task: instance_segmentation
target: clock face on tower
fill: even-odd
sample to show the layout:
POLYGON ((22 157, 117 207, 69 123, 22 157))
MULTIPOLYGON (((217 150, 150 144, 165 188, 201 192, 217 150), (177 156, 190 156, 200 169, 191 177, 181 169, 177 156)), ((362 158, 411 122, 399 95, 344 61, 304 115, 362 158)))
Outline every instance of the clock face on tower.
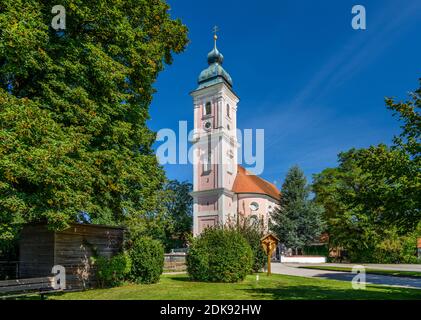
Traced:
POLYGON ((212 128, 212 124, 211 121, 207 120, 209 121, 205 121, 203 124, 204 129, 208 131, 212 128))

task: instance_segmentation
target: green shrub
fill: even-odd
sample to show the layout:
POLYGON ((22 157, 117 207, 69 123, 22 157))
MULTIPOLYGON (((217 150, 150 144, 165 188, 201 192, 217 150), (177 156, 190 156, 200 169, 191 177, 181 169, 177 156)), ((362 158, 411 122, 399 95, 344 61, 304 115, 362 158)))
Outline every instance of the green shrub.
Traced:
POLYGON ((376 244, 375 249, 373 252, 373 262, 378 263, 388 263, 386 264, 402 263, 403 255, 402 239, 396 236, 397 237, 393 237, 387 238, 383 240, 376 244))
POLYGON ((111 287, 120 285, 126 280, 129 273, 131 269, 131 260, 129 256, 126 252, 124 252, 110 258, 104 257, 99 257, 95 259, 96 271, 96 275, 98 283, 100 287, 111 287))
POLYGON ((239 231, 233 229, 211 228, 205 230, 201 235, 193 240, 187 256, 187 270, 191 278, 198 281, 221 282, 237 282, 244 279, 247 274, 251 271, 253 262, 253 254, 249 244, 239 231))
POLYGON ((146 237, 141 237, 134 240, 130 249, 129 252, 132 262, 132 266, 130 274, 131 280, 137 283, 144 283, 149 284, 158 282, 163 271, 164 259, 164 250, 163 245, 159 241, 146 237))
POLYGON ((243 236, 251 247, 253 255, 252 272, 259 272, 264 267, 267 262, 267 256, 263 249, 260 241, 264 234, 264 229, 263 220, 259 220, 254 222, 247 218, 242 218, 238 223, 229 225, 229 228, 238 230, 243 236))
POLYGON ((323 256, 328 257, 329 253, 329 249, 327 244, 322 244, 324 245, 312 245, 304 246, 303 251, 303 255, 308 255, 323 256))
POLYGON ((401 263, 408 264, 421 262, 417 257, 417 238, 421 237, 421 223, 414 231, 401 235, 398 231, 396 227, 390 226, 390 228, 375 232, 368 233, 368 236, 360 243, 355 241, 353 246, 346 247, 350 262, 357 263, 377 263, 392 264, 401 263))
POLYGON ((404 236, 399 236, 394 227, 390 229, 385 231, 383 235, 383 239, 376 244, 373 253, 373 262, 378 263, 387 263, 391 264, 398 263, 419 263, 417 256, 417 239, 420 232, 417 230, 404 236))

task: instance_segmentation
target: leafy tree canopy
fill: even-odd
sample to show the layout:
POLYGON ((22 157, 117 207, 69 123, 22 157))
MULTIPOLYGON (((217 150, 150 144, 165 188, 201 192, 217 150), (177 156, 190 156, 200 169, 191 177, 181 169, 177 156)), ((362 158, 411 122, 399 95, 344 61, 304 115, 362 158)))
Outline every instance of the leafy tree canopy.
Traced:
POLYGON ((339 155, 339 164, 337 168, 329 168, 315 176, 313 188, 316 195, 316 202, 324 206, 330 239, 333 245, 344 247, 356 257, 372 258, 376 251, 376 246, 381 246, 382 241, 387 237, 394 241, 398 236, 409 237, 414 250, 416 235, 421 224, 421 156, 421 117, 420 113, 421 101, 421 88, 410 94, 410 99, 405 102, 396 102, 391 98, 386 98, 386 105, 403 124, 401 134, 394 139, 394 145, 390 147, 382 144, 364 149, 352 149, 339 155))
POLYGON ((182 52, 187 43, 187 29, 180 21, 171 19, 168 12, 169 6, 162 0, 64 0, 60 2, 66 9, 66 30, 58 32, 50 27, 53 16, 51 9, 58 1, 42 0, 0 0, 0 240, 9 240, 13 238, 19 225, 25 222, 45 220, 54 228, 64 228, 69 221, 87 220, 96 223, 119 224, 129 223, 136 225, 142 216, 154 214, 160 204, 160 191, 165 180, 164 172, 158 164, 152 148, 156 135, 145 125, 150 116, 148 111, 154 91, 153 84, 164 65, 172 62, 172 54, 182 52))

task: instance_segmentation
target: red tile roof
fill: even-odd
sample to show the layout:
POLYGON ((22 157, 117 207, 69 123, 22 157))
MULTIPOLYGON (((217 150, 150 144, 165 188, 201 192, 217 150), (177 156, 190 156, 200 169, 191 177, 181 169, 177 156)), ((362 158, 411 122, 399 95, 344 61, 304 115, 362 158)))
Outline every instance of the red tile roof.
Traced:
POLYGON ((233 185, 233 192, 238 193, 254 193, 267 195, 277 200, 280 200, 280 192, 277 187, 273 184, 249 172, 244 168, 242 166, 238 165, 237 171, 237 175, 233 185))

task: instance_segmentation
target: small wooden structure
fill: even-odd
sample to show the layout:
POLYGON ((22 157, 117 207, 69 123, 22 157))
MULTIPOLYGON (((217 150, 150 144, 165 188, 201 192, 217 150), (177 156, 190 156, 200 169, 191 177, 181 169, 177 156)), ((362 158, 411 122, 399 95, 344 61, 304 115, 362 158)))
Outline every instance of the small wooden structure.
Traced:
POLYGON ((34 224, 25 226, 21 233, 19 249, 19 278, 46 277, 51 273, 51 268, 55 265, 62 265, 66 271, 66 290, 76 290, 95 287, 96 283, 95 274, 95 268, 92 263, 92 257, 99 256, 103 256, 110 257, 120 252, 122 248, 124 237, 124 228, 95 225, 72 223, 68 229, 61 231, 52 231, 48 229, 46 224, 34 224))
POLYGON ((174 252, 170 253, 164 254, 164 272, 182 272, 186 271, 187 267, 186 262, 186 256, 187 256, 185 252, 181 252, 177 253, 174 252))
POLYGON ((268 261, 267 262, 268 266, 267 273, 268 276, 271 275, 271 259, 272 255, 278 245, 279 239, 271 233, 261 238, 261 244, 267 256, 268 261))

